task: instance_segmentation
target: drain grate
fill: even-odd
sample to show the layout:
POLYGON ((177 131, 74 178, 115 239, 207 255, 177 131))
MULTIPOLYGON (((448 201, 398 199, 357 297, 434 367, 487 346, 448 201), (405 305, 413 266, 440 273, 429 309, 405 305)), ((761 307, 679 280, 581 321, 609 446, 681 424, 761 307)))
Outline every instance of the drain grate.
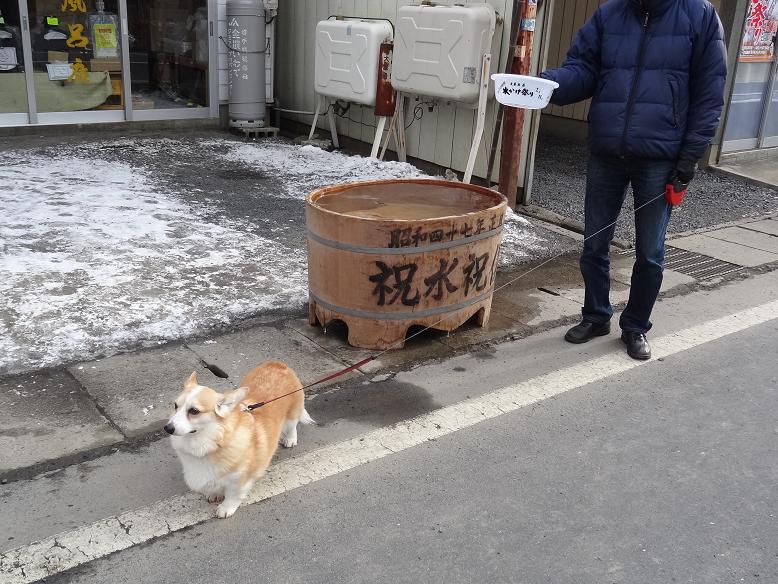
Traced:
MULTIPOLYGON (((665 255, 665 268, 693 277, 698 280, 706 280, 723 276, 742 269, 742 266, 723 261, 715 258, 694 252, 668 246, 665 255)), ((636 251, 630 250, 621 253, 626 256, 634 257, 636 251)))

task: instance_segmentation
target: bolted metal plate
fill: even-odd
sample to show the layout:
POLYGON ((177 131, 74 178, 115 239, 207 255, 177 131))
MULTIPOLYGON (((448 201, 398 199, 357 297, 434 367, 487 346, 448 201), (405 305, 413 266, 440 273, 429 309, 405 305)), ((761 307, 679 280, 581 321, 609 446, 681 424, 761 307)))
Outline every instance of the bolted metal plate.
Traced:
MULTIPOLYGON (((668 246, 665 255, 665 268, 693 277, 698 280, 707 280, 726 275, 744 269, 740 266, 698 253, 668 246)), ((635 250, 628 250, 620 254, 630 257, 635 257, 635 250)))

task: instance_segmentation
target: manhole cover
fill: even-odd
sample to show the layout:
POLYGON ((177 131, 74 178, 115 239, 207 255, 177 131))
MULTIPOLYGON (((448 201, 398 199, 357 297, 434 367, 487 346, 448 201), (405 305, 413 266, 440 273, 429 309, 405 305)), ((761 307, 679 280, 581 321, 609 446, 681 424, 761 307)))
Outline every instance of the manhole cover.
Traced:
MULTIPOLYGON (((693 277, 698 280, 707 280, 722 276, 743 269, 741 266, 698 253, 668 246, 665 255, 665 268, 693 277)), ((630 250, 621 253, 627 256, 634 257, 636 251, 630 250)))

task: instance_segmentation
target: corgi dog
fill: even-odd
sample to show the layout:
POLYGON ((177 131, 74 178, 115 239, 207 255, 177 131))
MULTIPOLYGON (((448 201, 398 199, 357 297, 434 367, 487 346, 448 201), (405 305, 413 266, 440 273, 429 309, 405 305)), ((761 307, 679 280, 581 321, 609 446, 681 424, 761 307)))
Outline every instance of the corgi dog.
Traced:
POLYGON ((315 424, 305 409, 302 385, 294 371, 281 362, 267 362, 259 365, 245 376, 238 389, 223 394, 199 384, 196 373, 192 373, 174 404, 175 411, 164 428, 171 436, 172 444, 182 464, 185 481, 189 488, 204 495, 210 503, 219 503, 216 516, 223 518, 232 516, 256 479, 263 474, 268 467, 279 443, 289 449, 297 444, 297 423, 315 424), (246 406, 260 402, 270 402, 250 412, 246 406), (270 400, 291 392, 296 392, 275 401, 270 400))

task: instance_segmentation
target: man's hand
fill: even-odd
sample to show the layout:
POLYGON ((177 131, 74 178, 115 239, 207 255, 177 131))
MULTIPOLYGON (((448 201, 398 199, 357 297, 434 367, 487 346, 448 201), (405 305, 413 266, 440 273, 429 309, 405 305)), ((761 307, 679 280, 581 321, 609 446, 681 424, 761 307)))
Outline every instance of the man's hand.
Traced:
POLYGON ((676 166, 670 178, 669 182, 672 184, 680 183, 683 187, 685 189, 695 176, 696 162, 688 160, 679 160, 676 164, 676 166))
POLYGON ((668 183, 666 187, 665 197, 668 203, 673 207, 681 204, 686 193, 687 188, 694 176, 695 172, 696 163, 688 160, 679 160, 675 168, 668 179, 668 183))

